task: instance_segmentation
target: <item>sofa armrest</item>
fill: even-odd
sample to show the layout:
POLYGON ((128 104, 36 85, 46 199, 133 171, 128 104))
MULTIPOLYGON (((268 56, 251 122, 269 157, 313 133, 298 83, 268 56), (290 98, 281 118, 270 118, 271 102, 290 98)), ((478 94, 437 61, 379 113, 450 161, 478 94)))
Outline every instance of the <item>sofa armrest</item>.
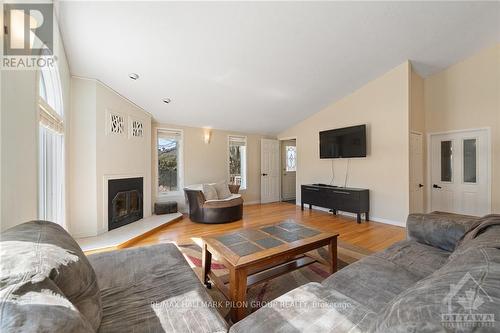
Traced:
POLYGON ((462 237, 478 223, 478 217, 455 214, 438 212, 434 212, 429 214, 409 214, 407 221, 407 238, 428 245, 448 251, 453 251, 462 237))

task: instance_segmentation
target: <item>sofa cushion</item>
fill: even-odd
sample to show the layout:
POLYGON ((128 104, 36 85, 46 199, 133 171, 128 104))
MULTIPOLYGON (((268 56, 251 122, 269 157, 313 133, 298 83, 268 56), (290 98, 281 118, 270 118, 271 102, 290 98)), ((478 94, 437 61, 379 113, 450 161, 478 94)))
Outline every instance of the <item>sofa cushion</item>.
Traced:
POLYGON ((225 199, 231 196, 232 194, 229 189, 227 181, 221 181, 223 182, 219 182, 214 185, 217 192, 218 199, 225 199))
POLYGON ((60 291, 81 313, 87 319, 94 330, 98 329, 101 319, 102 311, 100 291, 97 283, 96 276, 92 267, 76 242, 62 227, 54 223, 45 221, 33 221, 18 225, 3 232, 0 237, 0 254, 1 268, 0 287, 27 282, 36 283, 48 278, 55 284, 60 291))
POLYGON ((337 333, 348 332, 365 332, 375 319, 376 313, 342 293, 325 287, 318 283, 308 283, 289 292, 279 297, 231 327, 230 332, 235 333, 249 333, 274 332, 291 333, 305 332, 333 332, 337 333))
POLYGON ((158 245, 100 253, 89 256, 90 263, 94 266, 101 289, 103 304, 103 316, 99 332, 180 332, 225 332, 227 328, 226 324, 214 307, 209 307, 211 300, 204 288, 176 246, 172 244, 160 244, 158 245))
POLYGON ((449 261, 440 269, 396 297, 380 316, 374 328, 377 332, 418 332, 463 331, 498 332, 500 313, 500 250, 493 248, 469 248, 466 255, 450 257, 449 261), (419 325, 419 323, 426 323, 426 325, 419 325))
POLYGON ((420 276, 386 259, 371 255, 364 258, 340 270, 322 282, 326 288, 337 290, 376 313, 380 311, 395 298, 399 294, 413 285, 420 279, 420 276))
POLYGON ((214 184, 204 184, 202 185, 203 189, 203 193, 205 197, 206 200, 216 200, 218 199, 218 195, 214 184))
POLYGON ((450 252, 446 251, 430 246, 422 244, 412 240, 406 240, 394 244, 385 250, 374 254, 374 256, 387 260, 417 276, 419 279, 424 278, 443 266, 447 262, 450 252))
POLYGON ((78 309, 72 304, 48 277, 38 282, 27 281, 4 286, 0 290, 0 307, 1 311, 0 320, 0 332, 63 332, 90 333, 94 331, 88 320, 84 318, 78 309))

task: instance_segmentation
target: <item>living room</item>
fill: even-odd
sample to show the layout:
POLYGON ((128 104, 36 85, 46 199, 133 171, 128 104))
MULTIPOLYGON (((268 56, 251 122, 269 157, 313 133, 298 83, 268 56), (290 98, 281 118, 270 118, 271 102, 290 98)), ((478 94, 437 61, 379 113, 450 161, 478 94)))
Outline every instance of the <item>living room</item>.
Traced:
POLYGON ((3 6, 0 137, 1 155, 0 201, 1 331, 108 332, 499 332, 500 304, 500 4, 496 2, 204 2, 83 1, 5 2, 3 6))

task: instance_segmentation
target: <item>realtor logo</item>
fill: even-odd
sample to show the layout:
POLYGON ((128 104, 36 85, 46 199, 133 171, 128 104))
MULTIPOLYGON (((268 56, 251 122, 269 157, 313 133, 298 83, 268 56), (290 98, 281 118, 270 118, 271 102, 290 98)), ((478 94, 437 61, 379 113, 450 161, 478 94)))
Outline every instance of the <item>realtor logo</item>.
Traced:
POLYGON ((3 56, 38 56, 52 54, 53 48, 53 4, 45 3, 10 3, 3 4, 4 26, 4 47, 3 56))
POLYGON ((467 328, 476 327, 493 327, 495 322, 494 313, 481 313, 481 306, 488 302, 494 301, 474 278, 470 273, 466 273, 462 279, 456 284, 451 284, 449 292, 443 301, 447 308, 446 313, 441 313, 441 321, 443 326, 450 328, 467 327, 467 328))

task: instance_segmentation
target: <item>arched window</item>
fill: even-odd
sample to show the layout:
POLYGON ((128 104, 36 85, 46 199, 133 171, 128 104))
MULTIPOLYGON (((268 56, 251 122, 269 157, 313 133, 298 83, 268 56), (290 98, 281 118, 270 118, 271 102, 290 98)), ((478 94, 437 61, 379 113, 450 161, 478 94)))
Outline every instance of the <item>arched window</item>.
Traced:
POLYGON ((55 64, 54 66, 42 68, 39 73, 39 100, 38 104, 39 108, 39 218, 57 223, 65 227, 64 172, 64 108, 62 98, 62 92, 60 78, 58 69, 55 64))

